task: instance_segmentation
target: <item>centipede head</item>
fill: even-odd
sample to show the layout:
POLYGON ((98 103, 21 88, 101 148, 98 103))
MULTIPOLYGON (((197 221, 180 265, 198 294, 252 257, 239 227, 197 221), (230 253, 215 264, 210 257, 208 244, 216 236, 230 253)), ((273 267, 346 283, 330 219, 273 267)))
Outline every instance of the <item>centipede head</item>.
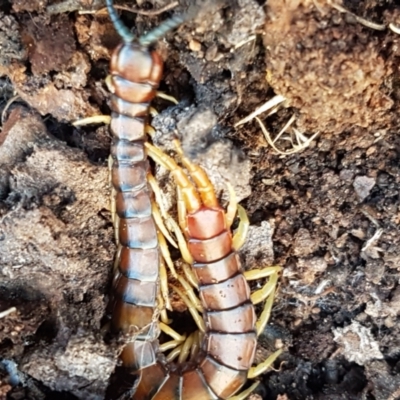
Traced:
POLYGON ((151 51, 146 47, 144 47, 135 41, 136 42, 124 42, 116 48, 112 55, 110 69, 112 75, 117 75, 131 82, 142 83, 148 83, 154 86, 158 85, 162 75, 163 61, 156 51, 151 51))

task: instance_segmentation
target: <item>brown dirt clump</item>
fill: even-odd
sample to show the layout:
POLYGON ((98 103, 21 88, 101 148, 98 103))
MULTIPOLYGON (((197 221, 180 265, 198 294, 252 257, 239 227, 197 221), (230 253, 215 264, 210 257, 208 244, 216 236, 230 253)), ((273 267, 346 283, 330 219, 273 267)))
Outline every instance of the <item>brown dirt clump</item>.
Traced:
POLYGON ((314 1, 296 1, 282 2, 278 0, 268 2, 264 41, 267 51, 267 79, 276 93, 286 97, 288 106, 297 107, 299 115, 298 125, 310 132, 340 132, 353 125, 364 127, 375 126, 386 127, 390 120, 390 111, 395 104, 389 96, 391 89, 391 81, 398 68, 391 61, 387 61, 383 50, 386 46, 382 35, 360 24, 349 21, 349 16, 339 12, 324 2, 318 2, 318 9, 314 1))
POLYGON ((105 312, 105 300, 103 295, 108 285, 109 267, 113 257, 111 242, 113 233, 111 226, 103 216, 109 208, 109 191, 107 181, 107 168, 91 165, 81 152, 68 148, 61 142, 49 135, 38 114, 28 113, 20 108, 15 108, 3 129, 4 140, 0 149, 1 159, 8 162, 2 167, 8 171, 8 178, 2 182, 2 198, 7 200, 2 203, 0 258, 2 278, 0 286, 0 302, 2 311, 14 306, 17 311, 0 320, 0 340, 3 345, 2 358, 19 360, 19 370, 28 374, 55 391, 69 391, 82 398, 101 398, 106 387, 108 378, 116 365, 117 349, 104 343, 99 323, 105 312))

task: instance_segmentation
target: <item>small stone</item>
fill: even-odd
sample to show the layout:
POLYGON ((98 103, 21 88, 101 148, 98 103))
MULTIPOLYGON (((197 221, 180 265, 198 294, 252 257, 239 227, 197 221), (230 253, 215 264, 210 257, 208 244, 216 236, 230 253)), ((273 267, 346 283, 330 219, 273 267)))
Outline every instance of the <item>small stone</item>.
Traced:
POLYGON ((372 178, 365 176, 357 176, 353 182, 353 186, 361 202, 362 201, 370 194, 371 189, 375 186, 376 180, 372 178))
POLYGON ((201 43, 198 41, 194 39, 191 39, 189 43, 189 48, 191 51, 198 52, 201 50, 201 43))

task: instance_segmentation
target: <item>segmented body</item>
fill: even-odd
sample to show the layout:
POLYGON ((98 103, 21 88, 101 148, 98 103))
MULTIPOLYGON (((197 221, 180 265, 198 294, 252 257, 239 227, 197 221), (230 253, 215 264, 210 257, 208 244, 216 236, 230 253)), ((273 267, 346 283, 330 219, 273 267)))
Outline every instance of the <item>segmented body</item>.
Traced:
POLYGON ((138 353, 143 350, 143 358, 133 366, 142 373, 133 399, 172 400, 198 400, 227 399, 239 390, 247 380, 247 373, 253 362, 257 341, 255 327, 256 318, 253 305, 250 300, 250 292, 248 284, 241 271, 238 255, 233 249, 231 232, 226 227, 224 211, 222 208, 210 208, 203 206, 196 211, 187 215, 187 236, 189 250, 195 261, 192 267, 199 283, 199 292, 204 311, 206 330, 201 349, 195 360, 181 365, 168 364, 157 358, 157 345, 149 343, 144 350, 141 343, 134 344, 138 353))
MULTIPOLYGON (((146 118, 149 112, 149 104, 154 97, 162 74, 162 61, 156 52, 152 52, 136 43, 123 43, 113 53, 110 66, 111 78, 109 85, 113 93, 111 102, 112 114, 110 129, 113 136, 111 151, 112 161, 111 179, 115 195, 119 250, 113 285, 113 297, 111 302, 112 318, 112 325, 115 330, 127 332, 133 329, 138 343, 154 339, 158 336, 156 323, 154 316, 157 305, 160 259, 156 226, 152 216, 152 200, 151 191, 147 183, 148 163, 144 145, 147 139, 146 130, 146 118)), ((129 354, 128 350, 123 354, 129 354)))
MULTIPOLYGON (((192 183, 181 168, 169 157, 147 143, 146 119, 151 101, 155 96, 162 72, 162 62, 158 54, 148 49, 149 43, 184 20, 180 16, 167 21, 148 35, 136 40, 118 19, 111 0, 106 0, 112 21, 125 41, 112 54, 109 86, 113 94, 111 104, 112 112, 110 128, 113 136, 111 151, 112 162, 111 171, 115 210, 114 223, 116 227, 119 249, 116 260, 112 297, 110 303, 113 330, 132 334, 132 341, 125 347, 121 356, 124 366, 138 374, 132 398, 136 400, 207 400, 228 399, 238 391, 246 381, 254 359, 257 341, 256 318, 248 284, 242 272, 230 229, 233 216, 228 217, 218 203, 212 186, 204 172, 184 157, 182 159, 198 189, 192 183), (161 255, 156 224, 152 216, 152 194, 147 181, 149 167, 145 152, 172 171, 182 196, 178 209, 180 224, 186 237, 193 274, 197 279, 205 327, 200 349, 189 362, 175 364, 167 361, 159 349, 158 337, 159 333, 158 313, 159 309, 161 255)), ((273 293, 276 282, 275 278, 268 293, 273 293)))

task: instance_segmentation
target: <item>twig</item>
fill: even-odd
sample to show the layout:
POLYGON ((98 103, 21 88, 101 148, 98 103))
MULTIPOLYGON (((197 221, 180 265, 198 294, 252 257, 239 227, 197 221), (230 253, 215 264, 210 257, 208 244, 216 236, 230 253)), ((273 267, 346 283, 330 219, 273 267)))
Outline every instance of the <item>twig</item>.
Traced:
POLYGON ((287 99, 281 95, 276 95, 265 103, 264 104, 249 115, 238 122, 234 125, 236 127, 248 122, 255 118, 266 111, 271 109, 275 107, 287 99))
POLYGON ((349 14, 353 16, 357 21, 358 22, 367 27, 373 29, 383 31, 387 28, 384 24, 378 24, 371 21, 369 21, 357 15, 338 4, 334 3, 331 3, 331 6, 340 12, 349 14))
MULTIPOLYGON (((292 142, 293 149, 285 151, 279 150, 275 145, 275 141, 271 139, 270 133, 267 130, 265 126, 257 116, 256 119, 260 126, 267 142, 278 154, 285 155, 289 155, 294 154, 303 150, 310 145, 311 142, 315 139, 319 132, 316 133, 309 138, 307 138, 297 130, 294 130, 298 142, 298 146, 292 142)), ((287 123, 284 128, 279 132, 278 137, 282 134, 288 125, 287 123)))
MULTIPOLYGON (((383 229, 381 228, 379 229, 377 229, 377 230, 372 237, 368 240, 367 241, 363 247, 362 247, 361 251, 365 251, 373 244, 377 241, 378 241, 381 236, 383 232, 383 229)), ((379 249, 379 250, 383 251, 380 249, 379 249)))
POLYGON ((16 312, 17 311, 16 307, 12 307, 4 311, 0 312, 0 319, 5 317, 12 313, 16 312))
POLYGON ((16 95, 9 99, 2 112, 1 117, 1 124, 4 125, 5 119, 5 115, 12 103, 18 100, 21 97, 18 95, 16 95))

